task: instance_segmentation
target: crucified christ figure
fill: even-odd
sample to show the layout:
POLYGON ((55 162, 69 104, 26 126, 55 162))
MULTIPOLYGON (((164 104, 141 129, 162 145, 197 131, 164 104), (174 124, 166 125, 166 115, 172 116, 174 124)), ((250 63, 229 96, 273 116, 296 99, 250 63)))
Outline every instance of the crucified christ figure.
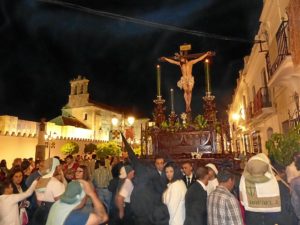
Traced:
POLYGON ((179 88, 184 90, 184 97, 186 105, 186 113, 191 112, 191 106, 192 95, 192 91, 194 84, 194 78, 192 74, 192 71, 193 65, 200 61, 201 61, 208 57, 213 55, 213 53, 209 51, 192 60, 188 60, 186 56, 180 55, 178 54, 174 57, 179 59, 177 60, 165 57, 161 57, 161 61, 166 61, 172 64, 174 64, 180 66, 182 75, 180 79, 177 83, 177 85, 179 88))

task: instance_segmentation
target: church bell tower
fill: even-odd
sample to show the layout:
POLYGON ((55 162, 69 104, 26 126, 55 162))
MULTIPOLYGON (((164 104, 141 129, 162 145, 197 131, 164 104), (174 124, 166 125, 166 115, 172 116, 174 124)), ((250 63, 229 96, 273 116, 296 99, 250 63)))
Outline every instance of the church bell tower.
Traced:
POLYGON ((80 76, 82 75, 77 75, 79 76, 73 80, 70 81, 71 91, 69 97, 69 101, 67 105, 69 107, 78 107, 87 106, 88 104, 89 99, 88 86, 89 80, 84 77, 80 76))

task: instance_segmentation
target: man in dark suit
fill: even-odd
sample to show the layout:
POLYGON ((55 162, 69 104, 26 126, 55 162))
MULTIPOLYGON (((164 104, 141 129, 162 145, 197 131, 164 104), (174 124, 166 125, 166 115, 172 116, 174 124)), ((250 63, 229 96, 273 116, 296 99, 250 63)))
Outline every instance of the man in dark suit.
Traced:
POLYGON ((128 153, 129 160, 135 171, 135 177, 133 181, 134 187, 130 199, 130 203, 132 211, 134 215, 134 225, 167 225, 169 221, 169 216, 167 207, 162 203, 161 198, 162 193, 166 187, 166 178, 164 178, 165 174, 160 175, 160 173, 163 169, 164 165, 164 161, 163 158, 156 159, 155 163, 155 167, 137 158, 133 151, 131 147, 128 143, 123 134, 122 135, 122 139, 124 143, 125 148, 128 153))
POLYGON ((185 225, 207 225, 207 197, 206 186, 208 183, 209 178, 208 173, 208 169, 205 167, 199 167, 196 171, 196 176, 197 180, 188 189, 185 198, 186 218, 184 224, 185 225))
POLYGON ((155 164, 155 171, 152 177, 152 183, 155 190, 159 199, 161 199, 162 194, 167 187, 166 177, 164 171, 165 161, 163 157, 161 156, 156 156, 154 166, 155 164))
POLYGON ((185 183, 187 188, 189 188, 196 180, 196 178, 193 171, 193 168, 190 162, 186 162, 182 164, 182 168, 184 175, 182 179, 183 179, 184 183, 185 183))

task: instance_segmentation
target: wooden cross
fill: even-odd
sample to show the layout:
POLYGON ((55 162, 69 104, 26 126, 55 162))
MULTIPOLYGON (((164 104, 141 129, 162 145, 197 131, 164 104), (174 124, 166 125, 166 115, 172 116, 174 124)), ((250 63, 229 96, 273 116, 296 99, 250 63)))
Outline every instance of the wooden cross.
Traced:
MULTIPOLYGON (((180 45, 180 51, 179 53, 175 53, 174 56, 168 56, 167 58, 173 59, 178 61, 181 59, 179 58, 184 58, 188 60, 193 59, 200 57, 206 53, 202 53, 188 54, 188 53, 191 49, 191 45, 189 44, 182 44, 184 45, 180 45)), ((159 58, 160 63, 161 62, 165 62, 165 60, 161 58, 159 58)), ((212 52, 211 56, 215 56, 216 54, 216 53, 212 51, 211 54, 212 52)))

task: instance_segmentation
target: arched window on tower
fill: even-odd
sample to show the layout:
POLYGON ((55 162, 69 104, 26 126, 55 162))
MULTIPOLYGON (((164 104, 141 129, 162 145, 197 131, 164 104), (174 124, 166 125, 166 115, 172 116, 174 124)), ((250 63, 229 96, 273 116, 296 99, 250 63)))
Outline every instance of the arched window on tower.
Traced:
POLYGON ((78 91, 77 89, 78 89, 77 85, 75 85, 74 88, 74 95, 77 95, 78 91))

